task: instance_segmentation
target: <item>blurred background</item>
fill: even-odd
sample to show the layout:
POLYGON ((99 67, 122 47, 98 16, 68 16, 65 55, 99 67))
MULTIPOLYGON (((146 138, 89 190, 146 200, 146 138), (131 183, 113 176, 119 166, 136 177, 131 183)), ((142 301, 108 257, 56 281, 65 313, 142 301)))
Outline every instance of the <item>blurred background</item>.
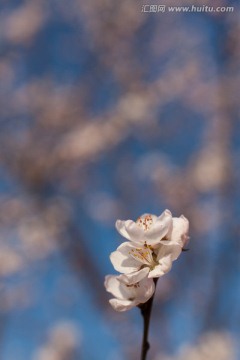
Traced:
MULTIPOLYGON (((183 253, 170 272, 159 281, 152 315, 149 360, 240 360, 240 348, 236 341, 240 330, 240 222, 240 169, 239 75, 240 55, 240 10, 238 1, 214 0, 214 6, 234 6, 234 12, 160 13, 141 12, 142 5, 155 2, 127 0, 64 0, 2 0, 0 7, 0 293, 0 360, 139 360, 142 332, 142 321, 138 308, 124 313, 114 312, 107 301, 110 297, 103 288, 104 276, 114 272, 108 256, 122 242, 114 227, 116 219, 135 219, 146 211, 158 215, 167 207, 176 216, 183 214, 190 220, 190 251, 183 253)), ((210 0, 163 1, 167 5, 213 5, 210 0)))

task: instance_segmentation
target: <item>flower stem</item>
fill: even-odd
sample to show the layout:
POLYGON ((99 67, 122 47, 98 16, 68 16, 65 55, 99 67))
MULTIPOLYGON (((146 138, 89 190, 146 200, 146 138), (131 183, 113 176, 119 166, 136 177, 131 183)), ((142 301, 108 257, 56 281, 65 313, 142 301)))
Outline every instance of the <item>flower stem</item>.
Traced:
MULTIPOLYGON (((152 306, 155 293, 154 291, 154 293, 152 296, 146 303, 139 305, 140 310, 143 317, 143 326, 144 324, 143 331, 142 345, 141 352, 141 360, 146 360, 147 353, 150 347, 148 340, 149 327, 151 314, 152 306)), ((154 280, 155 286, 156 286, 158 278, 154 278, 154 280)))

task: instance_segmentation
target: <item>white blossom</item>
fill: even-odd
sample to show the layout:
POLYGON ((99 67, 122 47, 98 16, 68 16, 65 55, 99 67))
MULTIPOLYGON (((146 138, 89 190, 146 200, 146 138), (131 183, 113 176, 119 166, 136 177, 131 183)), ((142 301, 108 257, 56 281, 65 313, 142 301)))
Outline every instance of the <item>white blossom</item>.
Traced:
POLYGON ((116 227, 120 233, 130 241, 122 243, 110 256, 110 260, 117 271, 132 277, 135 281, 139 281, 146 276, 150 278, 159 277, 167 273, 172 268, 172 262, 178 258, 182 251, 182 249, 188 240, 188 230, 189 224, 187 219, 182 215, 178 218, 172 218, 170 210, 165 210, 159 217, 149 214, 144 214, 135 222, 130 220, 124 221, 117 220, 116 227))
POLYGON ((179 244, 182 248, 186 245, 189 239, 188 233, 189 229, 189 222, 187 218, 186 219, 184 215, 179 216, 181 217, 173 217, 172 220, 170 227, 168 232, 164 238, 160 240, 160 243, 167 245, 179 244))
POLYGON ((113 308, 117 311, 124 311, 129 310, 134 307, 149 300, 155 291, 155 287, 154 283, 152 279, 145 278, 137 282, 133 283, 126 275, 124 276, 107 275, 105 278, 105 283, 104 283, 106 290, 112 294, 115 298, 110 299, 109 302, 113 308))
POLYGON ((110 255, 110 259, 116 271, 117 271, 123 274, 127 274, 128 278, 132 277, 135 282, 140 280, 147 276, 150 278, 159 277, 171 270, 173 260, 176 260, 182 251, 182 247, 178 244, 171 244, 167 245, 159 244, 159 248, 155 249, 152 248, 147 245, 141 247, 137 247, 133 244, 129 242, 123 242, 117 249, 117 250, 110 255))
POLYGON ((147 301, 153 295, 155 288, 153 278, 157 278, 164 275, 171 269, 173 261, 177 260, 188 240, 188 234, 189 222, 183 215, 174 218, 169 210, 165 210, 160 216, 149 214, 145 214, 139 217, 136 222, 129 220, 123 221, 117 219, 116 227, 120 234, 129 241, 124 242, 109 256, 115 270, 122 274, 114 277, 113 275, 106 276, 105 283, 106 290, 114 295, 114 299, 110 299, 110 303, 115 310, 120 311, 124 311, 147 301))
POLYGON ((121 235, 132 242, 139 245, 143 245, 145 243, 152 246, 158 244, 160 240, 164 238, 168 233, 171 227, 172 221, 172 215, 169 210, 165 210, 158 218, 156 215, 149 214, 145 214, 139 217, 135 223, 133 220, 125 220, 127 221, 117 220, 116 223, 116 228, 121 235))

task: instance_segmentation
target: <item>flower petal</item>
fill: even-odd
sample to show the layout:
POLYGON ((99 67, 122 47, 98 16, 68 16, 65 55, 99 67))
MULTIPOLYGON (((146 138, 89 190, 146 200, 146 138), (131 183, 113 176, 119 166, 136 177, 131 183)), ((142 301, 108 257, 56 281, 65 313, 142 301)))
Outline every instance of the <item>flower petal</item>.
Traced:
POLYGON ((170 255, 164 258, 159 261, 159 265, 155 266, 155 268, 151 271, 149 273, 148 277, 151 278, 160 277, 162 276, 171 270, 172 265, 172 261, 170 255))
POLYGON ((121 312, 128 310, 129 310, 137 305, 136 301, 118 299, 114 298, 112 299, 110 299, 109 302, 113 308, 115 310, 121 312))
POLYGON ((129 221, 131 222, 126 223, 125 227, 126 231, 128 234, 130 241, 134 242, 138 244, 140 244, 144 242, 143 240, 144 238, 144 230, 134 222, 133 221, 129 221))
POLYGON ((145 278, 148 275, 149 271, 149 267, 145 267, 140 270, 135 272, 133 272, 129 274, 125 274, 119 275, 118 279, 126 284, 133 284, 138 282, 145 278))
POLYGON ((188 240, 189 221, 182 215, 178 218, 173 218, 173 227, 171 235, 171 242, 178 243, 183 247, 184 247, 188 240))
POLYGON ((155 290, 155 285, 152 279, 145 277, 145 278, 138 282, 134 284, 129 285, 125 284, 122 285, 126 287, 128 293, 127 298, 129 300, 133 299, 135 300, 137 304, 144 303, 152 296, 155 290))
POLYGON ((126 224, 128 224, 132 222, 132 220, 128 220, 124 221, 120 220, 117 220, 115 225, 118 232, 124 237, 129 240, 130 240, 129 234, 127 233, 126 228, 126 224))
POLYGON ((164 258, 169 256, 170 254, 171 261, 173 261, 177 259, 181 253, 182 252, 182 248, 180 244, 176 243, 177 244, 167 244, 161 245, 159 249, 158 248, 157 261, 159 261, 164 258))
POLYGON ((166 236, 172 226, 172 215, 170 211, 169 210, 165 210, 157 219, 151 228, 151 229, 146 232, 145 237, 147 244, 151 245, 155 245, 159 243, 162 238, 166 236))
POLYGON ((135 248, 132 244, 128 242, 124 242, 118 247, 116 251, 112 252, 110 256, 110 259, 115 270, 125 274, 128 273, 135 272, 133 271, 138 271, 141 265, 141 263, 131 256, 129 254, 130 250, 135 248))
POLYGON ((137 223, 131 220, 121 221, 123 220, 117 220, 115 225, 117 230, 121 235, 127 239, 136 243, 139 244, 143 243, 144 242, 140 240, 144 238, 144 232, 142 228, 136 224, 137 223))
POLYGON ((105 285, 106 291, 107 291, 111 293, 111 294, 117 298, 122 299, 126 299, 126 297, 124 293, 121 288, 121 284, 118 279, 116 275, 107 275, 105 278, 104 287, 105 285))
POLYGON ((138 304, 143 303, 150 299, 150 298, 153 294, 155 290, 155 285, 152 279, 146 278, 139 282, 139 287, 138 287, 135 289, 136 297, 138 304))

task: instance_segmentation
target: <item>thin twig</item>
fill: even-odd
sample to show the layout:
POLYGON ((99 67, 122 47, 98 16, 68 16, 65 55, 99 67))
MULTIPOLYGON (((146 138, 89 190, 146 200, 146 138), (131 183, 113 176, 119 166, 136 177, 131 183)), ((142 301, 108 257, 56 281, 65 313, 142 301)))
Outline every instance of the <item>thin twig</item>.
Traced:
MULTIPOLYGON (((143 317, 143 322, 144 322, 142 343, 141 354, 141 360, 146 360, 147 353, 150 347, 148 340, 149 327, 151 314, 152 306, 155 293, 154 291, 154 293, 150 299, 145 303, 141 305, 139 305, 140 310, 143 317)), ((154 280, 155 286, 156 286, 158 278, 155 278, 154 280)))

